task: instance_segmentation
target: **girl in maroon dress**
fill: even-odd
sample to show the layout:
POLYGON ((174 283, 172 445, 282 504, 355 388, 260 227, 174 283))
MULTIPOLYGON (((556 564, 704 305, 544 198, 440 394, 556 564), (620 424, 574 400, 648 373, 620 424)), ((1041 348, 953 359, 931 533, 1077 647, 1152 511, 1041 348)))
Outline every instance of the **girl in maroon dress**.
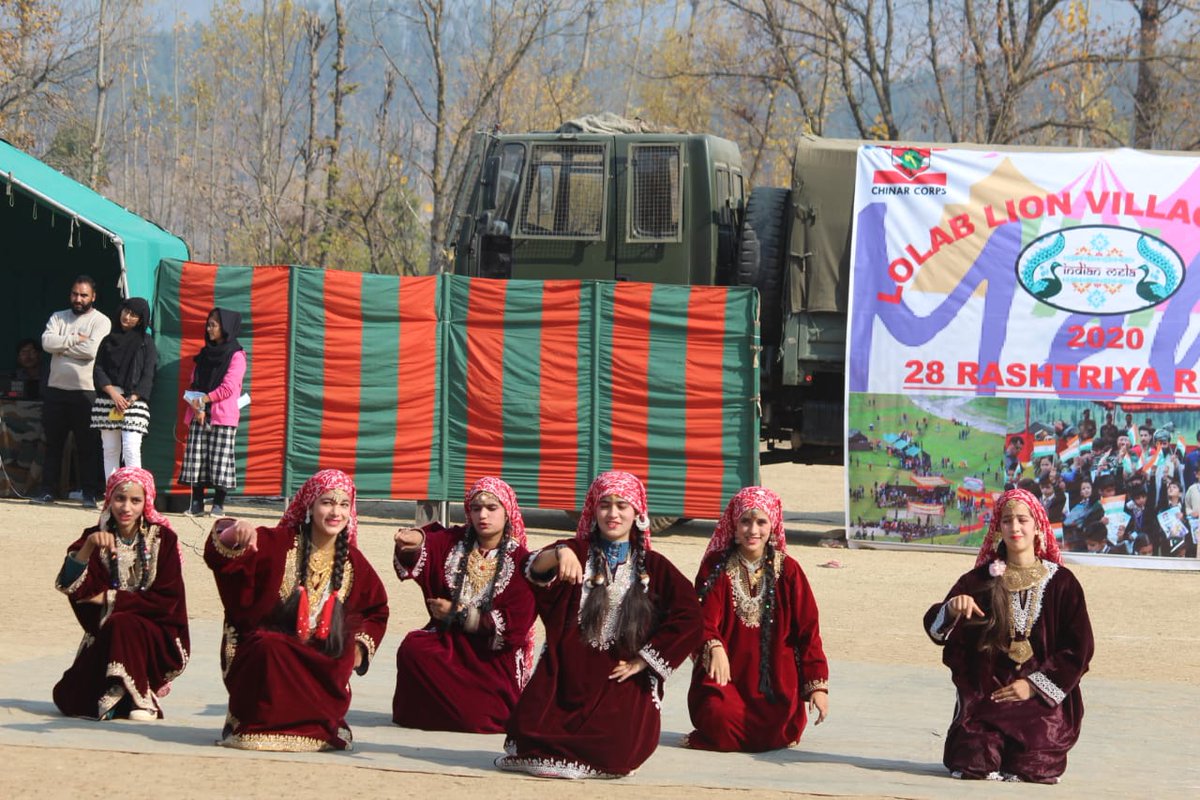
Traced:
POLYGON ((130 467, 115 470, 108 480, 100 520, 69 547, 55 586, 70 598, 72 608, 85 633, 74 662, 52 691, 55 704, 64 715, 104 719, 119 717, 148 722, 162 717, 159 698, 168 692, 170 683, 186 667, 190 648, 185 595, 178 542, 166 519, 154 509, 155 489, 153 476, 142 468, 130 467))
POLYGON ((1015 488, 1000 496, 974 569, 963 575, 949 592, 945 601, 932 606, 925 615, 924 626, 934 642, 943 647, 943 661, 950 669, 957 692, 957 708, 945 741, 944 763, 956 778, 1056 783, 1065 769, 1068 752, 1078 739, 1084 712, 1079 684, 1093 654, 1093 638, 1082 588, 1072 573, 1062 565, 1058 545, 1041 504, 1030 492, 1015 488))
POLYGON ((447 530, 435 522, 421 528, 397 531, 394 564, 398 578, 415 580, 423 592, 431 616, 427 625, 406 635, 397 653, 397 680, 393 703, 393 721, 399 725, 421 729, 487 733, 502 732, 532 668, 534 607, 533 596, 521 569, 527 556, 525 526, 513 489, 501 479, 486 477, 476 482, 467 493, 464 504, 469 524, 447 530))
POLYGON ((560 541, 527 558, 526 568, 546 631, 547 646, 508 723, 507 755, 496 760, 499 767, 547 778, 621 777, 639 767, 658 746, 663 681, 701 644, 700 610, 693 588, 668 560, 651 550, 645 490, 640 481, 628 472, 605 472, 589 487, 575 539, 560 541))
POLYGON ((356 545, 355 487, 348 476, 337 470, 321 470, 303 485, 276 526, 255 528, 251 523, 227 518, 216 521, 206 543, 205 561, 213 571, 225 612, 221 664, 230 699, 222 744, 243 749, 297 751, 350 748, 353 737, 344 719, 351 700, 349 685, 352 672, 365 673, 385 631, 388 613, 386 592, 378 576, 356 545))
POLYGON ((694 666, 687 706, 696 729, 686 738, 686 745, 695 749, 754 752, 783 748, 798 742, 806 724, 805 700, 818 716, 815 724, 820 724, 828 714, 828 667, 820 638, 817 605, 801 566, 787 555, 780 498, 767 488, 747 487, 738 492, 728 504, 709 543, 695 582, 703 610, 705 642, 701 657, 694 666))

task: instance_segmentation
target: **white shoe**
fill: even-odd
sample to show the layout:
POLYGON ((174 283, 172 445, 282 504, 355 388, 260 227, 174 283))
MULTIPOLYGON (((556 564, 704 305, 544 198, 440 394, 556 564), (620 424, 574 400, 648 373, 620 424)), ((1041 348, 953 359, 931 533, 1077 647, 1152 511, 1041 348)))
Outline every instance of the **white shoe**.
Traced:
POLYGON ((132 721, 146 722, 147 721, 157 721, 158 717, 156 712, 148 709, 138 708, 134 708, 129 712, 128 719, 132 721))

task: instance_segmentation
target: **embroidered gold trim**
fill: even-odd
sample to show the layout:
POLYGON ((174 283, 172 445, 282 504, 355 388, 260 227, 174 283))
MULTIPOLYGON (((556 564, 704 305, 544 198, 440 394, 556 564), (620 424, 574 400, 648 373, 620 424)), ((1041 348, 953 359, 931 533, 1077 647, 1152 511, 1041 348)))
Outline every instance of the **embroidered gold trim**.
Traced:
MULTIPOLYGON (((59 584, 56 577, 55 583, 55 587, 61 592, 69 597, 75 593, 80 587, 88 576, 90 568, 89 565, 85 565, 85 569, 80 574, 70 585, 66 586, 59 584)), ((68 556, 74 558, 74 553, 79 551, 71 551, 68 556)))
POLYGON ((377 645, 375 641, 365 632, 360 632, 355 635, 355 641, 363 644, 366 649, 368 663, 374 658, 377 645))
POLYGON ((803 686, 801 694, 803 698, 807 699, 814 691, 823 691, 828 692, 828 682, 824 679, 817 679, 815 680, 807 681, 803 686))
POLYGON ((238 636, 236 628, 227 622, 223 626, 223 632, 221 648, 222 661, 221 665, 222 675, 223 679, 227 674, 235 656, 238 643, 238 636))
POLYGON ((317 752, 333 748, 323 740, 304 736, 285 734, 251 734, 230 734, 221 741, 222 745, 232 748, 250 750, 285 752, 317 752))
POLYGON ((220 541, 216 526, 216 521, 210 531, 210 537, 216 552, 220 555, 227 558, 237 558, 250 550, 243 548, 237 549, 228 547, 220 541))

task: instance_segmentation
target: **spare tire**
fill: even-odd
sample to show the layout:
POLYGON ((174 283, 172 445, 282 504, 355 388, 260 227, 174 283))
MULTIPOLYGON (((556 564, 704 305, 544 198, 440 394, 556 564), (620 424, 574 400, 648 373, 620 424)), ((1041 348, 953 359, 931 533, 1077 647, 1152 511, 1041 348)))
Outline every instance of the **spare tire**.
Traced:
POLYGON ((760 298, 760 341, 764 347, 778 346, 782 338, 784 265, 790 190, 776 187, 757 187, 752 190, 746 208, 737 268, 737 285, 757 287, 760 298))

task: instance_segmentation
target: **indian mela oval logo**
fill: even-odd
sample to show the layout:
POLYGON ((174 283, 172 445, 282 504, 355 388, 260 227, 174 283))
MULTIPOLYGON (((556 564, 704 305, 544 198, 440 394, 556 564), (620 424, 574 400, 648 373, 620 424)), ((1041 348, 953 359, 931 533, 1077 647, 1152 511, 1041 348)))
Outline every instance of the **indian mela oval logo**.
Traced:
POLYGON ((1185 268, 1181 256, 1163 240, 1138 230, 1104 225, 1086 225, 1063 229, 1038 237, 1021 252, 1016 267, 1018 283, 1035 299, 1061 310, 1096 315, 1125 314, 1159 305, 1173 295, 1183 283, 1185 268))

